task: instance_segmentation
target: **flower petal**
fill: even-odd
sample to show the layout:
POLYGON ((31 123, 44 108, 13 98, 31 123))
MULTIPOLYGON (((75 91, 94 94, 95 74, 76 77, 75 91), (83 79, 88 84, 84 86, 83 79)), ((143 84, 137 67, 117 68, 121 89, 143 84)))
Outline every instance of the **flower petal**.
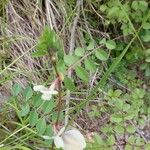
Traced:
POLYGON ((38 91, 45 90, 48 89, 42 85, 35 85, 33 88, 34 91, 38 91))
POLYGON ((65 131, 65 127, 62 127, 58 133, 57 135, 59 136, 65 131))
POLYGON ((46 135, 40 137, 44 138, 42 139, 49 140, 54 138, 46 135))
POLYGON ((41 98, 44 100, 50 100, 52 96, 51 94, 42 94, 41 98))
POLYGON ((62 138, 58 136, 57 135, 54 139, 54 143, 57 149, 58 148, 64 148, 64 143, 62 138))
POLYGON ((69 145, 72 145, 72 147, 78 147, 79 150, 81 149, 81 150, 86 147, 86 143, 84 137, 80 132, 81 131, 79 131, 75 129, 71 130, 70 130, 63 133, 62 137, 66 146, 67 144, 69 148, 69 145))

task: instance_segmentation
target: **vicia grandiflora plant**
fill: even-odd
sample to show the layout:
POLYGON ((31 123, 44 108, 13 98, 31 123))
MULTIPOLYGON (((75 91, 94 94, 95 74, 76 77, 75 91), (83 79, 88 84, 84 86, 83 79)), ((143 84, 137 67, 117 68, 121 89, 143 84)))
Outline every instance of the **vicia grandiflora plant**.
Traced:
MULTIPOLYGON (((58 37, 55 33, 55 32, 46 28, 41 37, 39 43, 37 47, 38 49, 38 51, 34 53, 34 56, 38 56, 38 54, 48 55, 51 61, 51 64, 55 72, 55 79, 52 83, 50 87, 46 87, 42 85, 36 85, 33 87, 34 91, 39 92, 42 94, 41 97, 42 100, 51 100, 53 95, 57 95, 56 105, 57 115, 56 121, 55 123, 55 127, 58 127, 59 125, 59 120, 62 109, 62 102, 63 104, 62 97, 62 86, 63 76, 59 71, 57 67, 57 62, 58 56, 62 57, 63 56, 62 53, 63 52, 62 48, 61 43, 58 37)), ((86 147, 86 143, 84 138, 80 131, 76 129, 68 130, 65 131, 65 130, 64 126, 63 128, 59 130, 54 129, 54 137, 42 136, 45 139, 53 139, 54 141, 52 145, 52 150, 54 150, 54 146, 55 144, 56 148, 61 148, 64 150, 82 150, 86 147)))

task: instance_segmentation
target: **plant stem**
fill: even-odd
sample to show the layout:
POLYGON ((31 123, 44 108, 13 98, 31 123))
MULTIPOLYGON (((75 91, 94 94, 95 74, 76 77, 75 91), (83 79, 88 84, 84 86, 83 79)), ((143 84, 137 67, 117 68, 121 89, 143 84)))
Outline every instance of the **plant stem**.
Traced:
MULTIPOLYGON (((57 106, 58 110, 56 124, 56 128, 58 125, 61 111, 61 103, 62 99, 61 101, 62 95, 61 81, 60 76, 58 70, 56 66, 56 59, 54 55, 50 53, 50 50, 49 53, 52 63, 54 69, 58 80, 58 102, 57 106)), ((54 141, 52 144, 52 148, 50 149, 54 150, 54 141)))
POLYGON ((56 75, 58 79, 58 104, 57 105, 58 109, 58 113, 56 122, 56 126, 57 126, 59 121, 61 109, 61 101, 62 95, 61 82, 60 76, 56 66, 56 62, 53 62, 52 60, 52 64, 56 73, 56 75))

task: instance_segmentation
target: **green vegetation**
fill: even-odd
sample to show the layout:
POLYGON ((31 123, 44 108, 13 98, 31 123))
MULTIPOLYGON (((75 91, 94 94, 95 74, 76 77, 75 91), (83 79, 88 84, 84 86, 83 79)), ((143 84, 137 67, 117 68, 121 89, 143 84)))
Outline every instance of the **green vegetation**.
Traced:
MULTIPOLYGON (((14 0, 2 0, 0 4, 0 108, 0 138, 0 150, 36 150, 41 149, 46 150, 48 149, 55 150, 58 146, 55 141, 57 136, 64 140, 66 132, 66 140, 68 131, 64 131, 59 135, 61 128, 65 127, 65 130, 69 130, 73 128, 80 130, 86 141, 86 150, 111 150, 116 149, 123 150, 150 150, 150 96, 149 92, 150 70, 150 2, 147 0, 106 0, 91 0, 49 1, 34 1, 24 0, 20 1, 14 0)), ((84 148, 82 141, 81 146, 80 150, 84 148)), ((68 149, 61 147, 65 150, 72 150, 68 149)))

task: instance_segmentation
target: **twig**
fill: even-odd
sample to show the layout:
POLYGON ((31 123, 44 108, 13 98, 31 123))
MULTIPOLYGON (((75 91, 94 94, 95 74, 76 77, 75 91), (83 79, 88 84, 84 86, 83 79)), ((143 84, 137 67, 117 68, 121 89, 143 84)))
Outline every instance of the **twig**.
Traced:
MULTIPOLYGON (((58 110, 57 112, 56 127, 58 126, 58 125, 61 112, 61 106, 62 98, 62 94, 61 81, 59 73, 56 66, 56 59, 54 53, 53 55, 53 51, 51 54, 51 50, 47 51, 49 52, 49 54, 53 68, 54 68, 58 81, 58 102, 57 106, 58 110)), ((54 150, 54 141, 53 141, 51 149, 54 150)))
POLYGON ((95 9, 91 3, 90 5, 92 9, 96 14, 97 16, 101 18, 102 21, 105 20, 95 9))
POLYGON ((93 39, 93 37, 92 36, 89 28, 88 25, 85 14, 83 7, 83 3, 82 5, 82 12, 83 16, 86 29, 89 34, 89 35, 91 39, 92 41, 93 39))
POLYGON ((47 21, 50 26, 51 29, 53 29, 52 21, 50 13, 49 2, 48 0, 45 0, 46 10, 46 15, 47 13, 46 17, 47 15, 47 21))

